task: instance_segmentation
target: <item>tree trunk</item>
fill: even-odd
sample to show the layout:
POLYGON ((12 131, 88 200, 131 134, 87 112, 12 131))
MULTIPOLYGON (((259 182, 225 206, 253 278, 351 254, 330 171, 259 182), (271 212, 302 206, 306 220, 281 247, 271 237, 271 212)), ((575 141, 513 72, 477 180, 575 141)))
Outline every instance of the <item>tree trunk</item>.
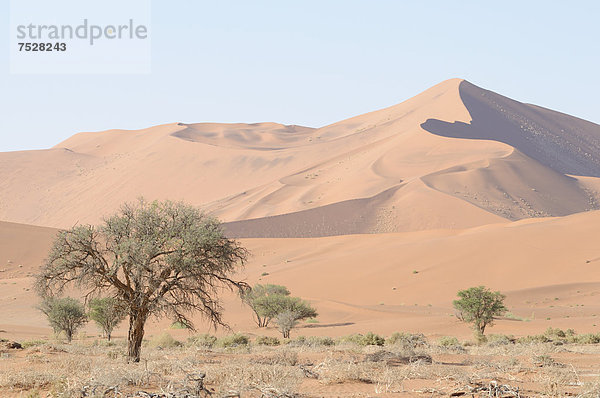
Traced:
POLYGON ((110 343, 111 339, 111 332, 108 332, 107 335, 107 339, 110 343))
POLYGON ((128 347, 128 360, 132 362, 140 362, 140 357, 141 345, 143 340, 144 332, 144 328, 147 316, 145 313, 138 313, 134 314, 130 314, 129 319, 128 347))

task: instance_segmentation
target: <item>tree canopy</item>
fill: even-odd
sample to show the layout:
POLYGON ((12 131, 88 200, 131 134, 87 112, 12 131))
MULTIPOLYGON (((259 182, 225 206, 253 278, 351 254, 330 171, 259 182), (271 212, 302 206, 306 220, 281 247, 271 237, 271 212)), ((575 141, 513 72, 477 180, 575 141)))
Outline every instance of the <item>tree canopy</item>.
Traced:
POLYGON ((62 298, 46 298, 42 303, 39 308, 47 317, 49 322, 55 333, 64 332, 68 342, 71 342, 75 332, 88 321, 84 306, 76 299, 68 297, 62 298))
POLYGON ((103 294, 115 298, 127 311, 129 318, 129 348, 128 353, 130 360, 139 361, 145 323, 149 316, 168 317, 193 329, 193 322, 189 317, 192 312, 200 312, 214 325, 226 326, 222 317, 223 309, 219 299, 219 293, 224 287, 242 292, 249 287, 244 283, 231 278, 247 258, 247 251, 235 241, 226 237, 217 219, 207 216, 194 207, 178 202, 167 201, 150 203, 141 199, 136 203, 123 205, 117 213, 106 218, 100 226, 80 225, 60 232, 54 242, 46 262, 36 279, 38 292, 44 297, 60 294, 68 284, 74 284, 92 298, 103 294))
POLYGON ((505 296, 498 291, 494 292, 483 286, 473 287, 458 292, 459 299, 453 302, 454 307, 459 311, 459 316, 464 322, 472 323, 477 334, 483 336, 486 326, 493 325, 494 317, 500 316, 506 313, 507 309, 504 305, 505 296))
POLYGON ((90 319, 94 320, 107 338, 110 342, 113 329, 124 319, 127 314, 126 309, 119 300, 111 297, 106 297, 104 298, 95 298, 89 301, 89 307, 90 309, 88 315, 90 319))

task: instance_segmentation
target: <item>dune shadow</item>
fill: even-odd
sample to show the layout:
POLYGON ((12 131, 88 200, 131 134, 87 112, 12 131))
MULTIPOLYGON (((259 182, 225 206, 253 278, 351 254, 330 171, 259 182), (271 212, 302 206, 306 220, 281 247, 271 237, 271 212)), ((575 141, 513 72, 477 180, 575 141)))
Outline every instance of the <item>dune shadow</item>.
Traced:
POLYGON ((600 125, 547 109, 515 101, 490 91, 482 89, 464 80, 459 86, 459 94, 472 119, 471 123, 457 122, 452 123, 436 119, 428 119, 420 125, 426 131, 443 137, 500 141, 511 146, 528 156, 561 173, 574 175, 600 177, 600 125))
POLYGON ((302 328, 324 328, 333 327, 346 326, 350 326, 356 324, 353 322, 342 322, 340 323, 319 324, 306 324, 299 327, 302 328))

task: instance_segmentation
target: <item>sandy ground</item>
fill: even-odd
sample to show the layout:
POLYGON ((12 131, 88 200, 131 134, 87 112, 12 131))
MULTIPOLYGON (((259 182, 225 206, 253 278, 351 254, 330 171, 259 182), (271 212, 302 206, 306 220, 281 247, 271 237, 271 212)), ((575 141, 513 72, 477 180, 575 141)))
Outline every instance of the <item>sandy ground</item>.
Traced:
MULTIPOLYGON (((320 314, 318 323, 304 324, 293 334, 338 336, 351 333, 371 331, 387 335, 395 331, 421 332, 431 336, 450 335, 468 337, 471 333, 469 328, 455 318, 452 303, 458 290, 482 284, 505 293, 511 316, 498 320, 490 332, 520 335, 540 333, 548 327, 573 328, 581 333, 597 331, 600 312, 600 249, 597 244, 600 225, 600 212, 588 212, 560 218, 527 220, 462 230, 441 230, 388 234, 358 235, 301 239, 245 239, 241 241, 253 254, 240 278, 250 283, 276 283, 288 286, 293 293, 311 301, 320 314)), ((2 222, 0 230, 5 238, 1 261, 4 270, 1 274, 0 327, 3 336, 18 338, 50 334, 42 315, 35 308, 37 298, 31 288, 33 274, 47 252, 53 230, 2 222), (39 236, 38 244, 23 243, 22 231, 39 236)), ((264 332, 254 326, 249 309, 237 298, 224 293, 225 319, 235 331, 278 335, 274 327, 264 332)), ((150 322, 148 333, 153 334, 169 328, 170 322, 150 322)), ((198 318, 199 331, 208 331, 210 327, 198 318)), ((90 335, 98 332, 90 324, 86 330, 90 335)), ((174 330, 175 335, 185 336, 188 331, 174 330)), ((122 327, 116 335, 125 335, 122 327)))

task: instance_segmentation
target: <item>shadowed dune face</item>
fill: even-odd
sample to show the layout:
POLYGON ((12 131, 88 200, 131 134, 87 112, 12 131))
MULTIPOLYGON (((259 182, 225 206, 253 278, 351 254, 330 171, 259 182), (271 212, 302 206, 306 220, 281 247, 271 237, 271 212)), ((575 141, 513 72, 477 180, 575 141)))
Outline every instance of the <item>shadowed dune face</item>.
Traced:
POLYGON ((600 177, 600 125, 540 107, 521 103, 487 90, 482 89, 464 80, 459 87, 460 97, 472 117, 471 123, 457 122, 450 123, 441 120, 429 119, 420 126, 431 133, 445 137, 458 138, 491 140, 503 142, 517 149, 524 154, 546 166, 564 174, 600 177))

